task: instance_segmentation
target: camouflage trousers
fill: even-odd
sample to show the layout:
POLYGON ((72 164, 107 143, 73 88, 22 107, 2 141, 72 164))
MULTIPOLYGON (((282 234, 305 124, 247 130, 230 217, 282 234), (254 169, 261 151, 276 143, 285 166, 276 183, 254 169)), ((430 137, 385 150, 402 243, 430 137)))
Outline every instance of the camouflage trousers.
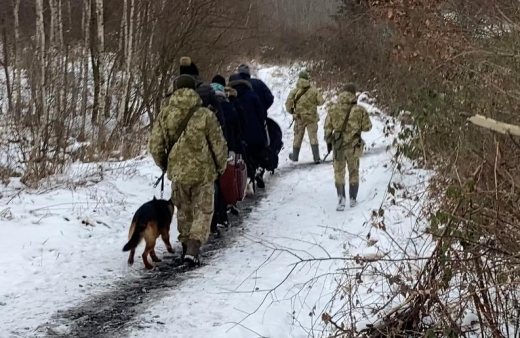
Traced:
POLYGON ((354 148, 350 148, 342 149, 334 154, 333 166, 334 170, 335 182, 336 185, 345 185, 346 170, 348 167, 349 175, 349 184, 359 184, 359 174, 360 158, 363 154, 363 147, 356 147, 354 148))
POLYGON ((190 239, 200 241, 203 245, 208 240, 211 222, 214 210, 214 182, 207 184, 193 186, 174 183, 172 185, 172 198, 177 209, 177 217, 179 237, 178 238, 181 243, 185 243, 190 239))
POLYGON ((306 129, 308 134, 311 145, 318 145, 318 123, 310 123, 310 124, 300 120, 296 120, 294 127, 294 138, 293 147, 300 149, 302 144, 306 129))

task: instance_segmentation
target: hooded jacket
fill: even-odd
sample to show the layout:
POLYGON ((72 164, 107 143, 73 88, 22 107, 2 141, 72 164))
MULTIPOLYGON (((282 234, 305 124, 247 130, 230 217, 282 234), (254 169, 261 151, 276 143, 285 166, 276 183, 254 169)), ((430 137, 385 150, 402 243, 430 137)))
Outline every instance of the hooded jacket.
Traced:
POLYGON ((238 110, 239 116, 241 122, 242 138, 249 146, 254 146, 263 147, 267 145, 266 125, 267 112, 262 105, 250 82, 236 77, 235 75, 230 78, 229 86, 237 91, 237 99, 235 102, 235 106, 238 110))
MULTIPOLYGON (((229 99, 225 91, 220 90, 216 90, 215 93, 218 100, 224 116, 225 125, 227 133, 226 138, 229 152, 230 150, 238 154, 242 154, 241 136, 241 129, 239 117, 234 105, 229 99)), ((236 98, 236 91, 233 90, 236 98)), ((228 93, 232 92, 228 90, 228 93)))
POLYGON ((311 86, 310 81, 305 79, 300 78, 297 83, 297 87, 291 91, 286 101, 286 111, 294 115, 295 120, 300 120, 306 124, 316 123, 319 121, 318 106, 324 105, 325 100, 315 87, 311 86), (303 94, 299 99, 295 102, 302 92, 303 94), (293 110, 294 103, 296 108, 293 110))
POLYGON ((342 144, 341 149, 353 148, 362 145, 361 133, 370 131, 372 127, 371 121, 367 111, 362 107, 357 104, 356 94, 348 92, 339 93, 338 102, 330 106, 328 115, 325 121, 324 132, 325 130, 325 141, 329 144, 335 143, 334 136, 335 133, 341 134, 342 144), (351 112, 347 123, 345 129, 342 129, 349 111, 351 112))
POLYGON ((263 107, 267 113, 268 110, 272 105, 274 101, 274 97, 271 91, 265 83, 261 79, 252 78, 250 74, 244 73, 239 73, 240 77, 245 80, 251 83, 253 89, 258 96, 263 107))

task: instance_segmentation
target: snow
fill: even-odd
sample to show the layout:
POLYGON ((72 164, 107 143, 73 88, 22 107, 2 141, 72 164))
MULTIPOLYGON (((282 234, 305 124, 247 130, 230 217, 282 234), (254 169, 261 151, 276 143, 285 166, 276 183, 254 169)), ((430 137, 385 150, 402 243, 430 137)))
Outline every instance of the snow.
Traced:
MULTIPOLYGON (((94 165, 73 165, 63 177, 54 177, 52 181, 44 182, 38 191, 26 191, 18 180, 13 179, 9 185, 1 190, 0 209, 0 229, 3 238, 0 253, 0 327, 14 337, 24 337, 49 319, 56 311, 77 304, 121 278, 125 278, 142 272, 142 266, 128 267, 126 263, 126 255, 120 251, 125 243, 130 221, 137 207, 159 193, 152 186, 159 172, 149 157, 120 163, 102 163, 94 165)), ((166 252, 160 243, 157 247, 159 258, 166 252)), ((177 236, 176 229, 172 226, 171 237, 177 236)), ((170 194, 170 187, 166 184, 165 195, 170 194)))
MULTIPOLYGON (((384 137, 385 121, 363 93, 363 104, 372 114, 373 130, 363 135, 369 149, 361 160, 361 184, 357 206, 342 213, 335 212, 337 202, 331 162, 314 166, 307 136, 302 147, 299 163, 289 163, 288 155, 292 148, 291 116, 284 111, 284 100, 296 81, 299 70, 297 66, 262 67, 258 74, 273 90, 275 101, 269 115, 283 127, 285 147, 280 155, 280 167, 274 176, 267 175, 265 197, 247 218, 244 233, 233 246, 218 253, 208 265, 191 272, 180 286, 167 292, 164 297, 145 303, 146 309, 130 324, 129 337, 206 337, 210 331, 213 337, 290 337, 301 338, 327 331, 321 320, 322 313, 336 314, 344 308, 346 301, 335 297, 344 290, 337 283, 355 282, 349 274, 361 271, 362 265, 355 263, 355 257, 400 257, 399 247, 410 253, 408 246, 422 199, 410 202, 396 192, 398 204, 385 210, 386 232, 374 226, 373 213, 389 203, 387 188, 392 181, 418 193, 426 188, 428 173, 414 169, 410 163, 403 174, 397 172, 391 162, 394 153, 386 151, 394 139, 384 137)), ((69 308, 113 286, 115 282, 144 274, 142 262, 138 259, 132 268, 126 265, 127 254, 121 252, 132 216, 138 207, 159 192, 152 187, 159 171, 148 156, 128 161, 90 165, 73 164, 64 175, 47 180, 37 191, 28 191, 16 178, 0 191, 0 230, 3 235, 0 257, 0 327, 12 337, 24 337, 48 322, 56 311, 69 308)), ((376 293, 368 289, 375 280, 365 276, 361 285, 356 286, 361 302, 377 302, 376 293)), ((355 314, 359 327, 373 322, 374 318, 357 309, 355 314)), ((322 106, 319 139, 323 139, 323 126, 326 109, 322 106)), ((158 241, 157 249, 159 258, 165 254, 165 247, 158 241)), ((175 220, 171 232, 172 241, 177 236, 175 220)), ((320 143, 322 158, 326 151, 326 144, 320 143)), ((380 286, 378 292, 382 293, 389 288, 380 286)), ((171 194, 168 183, 164 196, 171 194)))

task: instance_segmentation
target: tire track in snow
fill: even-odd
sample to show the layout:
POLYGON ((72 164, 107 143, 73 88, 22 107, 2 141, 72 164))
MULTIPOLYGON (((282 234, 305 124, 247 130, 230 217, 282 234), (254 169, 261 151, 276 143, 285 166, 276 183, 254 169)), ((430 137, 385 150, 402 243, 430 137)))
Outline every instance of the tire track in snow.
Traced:
MULTIPOLYGON (((109 289, 93 297, 76 307, 57 312, 54 317, 55 322, 42 325, 47 331, 45 337, 60 338, 72 337, 87 338, 107 338, 124 337, 129 324, 138 324, 132 322, 149 304, 162 298, 165 293, 179 288, 184 280, 188 278, 187 272, 192 271, 185 268, 182 263, 179 255, 163 257, 163 263, 158 263, 152 271, 146 271, 140 276, 115 282, 109 289)), ((237 237, 243 233, 243 226, 248 216, 266 195, 265 191, 260 191, 252 198, 248 198, 241 203, 239 208, 240 212, 239 216, 230 215, 230 229, 222 231, 222 236, 218 238, 211 237, 208 243, 203 249, 203 265, 211 264, 212 258, 221 250, 232 245, 237 237)))

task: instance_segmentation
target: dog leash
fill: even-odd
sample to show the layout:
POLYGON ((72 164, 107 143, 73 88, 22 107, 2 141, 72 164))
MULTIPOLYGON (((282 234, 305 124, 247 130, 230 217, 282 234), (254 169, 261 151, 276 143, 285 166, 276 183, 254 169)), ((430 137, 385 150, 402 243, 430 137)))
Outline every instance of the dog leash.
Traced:
POLYGON ((153 186, 155 189, 158 185, 160 181, 161 185, 160 198, 163 199, 164 191, 164 178, 165 174, 163 171, 163 173, 158 179, 153 186))

